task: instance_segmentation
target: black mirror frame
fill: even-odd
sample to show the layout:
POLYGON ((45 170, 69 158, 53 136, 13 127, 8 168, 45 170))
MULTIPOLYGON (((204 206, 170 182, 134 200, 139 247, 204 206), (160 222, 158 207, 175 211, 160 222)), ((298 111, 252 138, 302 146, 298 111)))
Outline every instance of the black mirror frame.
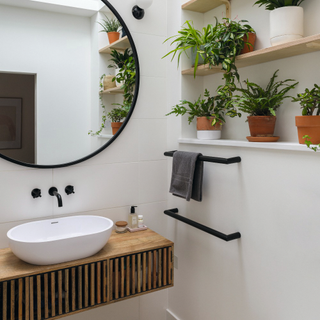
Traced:
POLYGON ((101 0, 111 11, 116 17, 121 24, 126 33, 130 43, 134 59, 135 59, 136 73, 135 90, 133 99, 131 107, 126 118, 116 134, 107 142, 101 147, 92 153, 84 157, 77 160, 66 163, 61 164, 49 165, 44 165, 32 164, 16 160, 6 156, 0 153, 0 158, 4 159, 13 163, 27 167, 34 168, 45 169, 49 169, 60 168, 74 165, 85 161, 93 157, 101 152, 107 148, 121 133, 127 124, 132 114, 135 107, 138 96, 140 81, 140 70, 138 56, 136 48, 132 37, 130 32, 122 18, 112 5, 106 0, 101 0))

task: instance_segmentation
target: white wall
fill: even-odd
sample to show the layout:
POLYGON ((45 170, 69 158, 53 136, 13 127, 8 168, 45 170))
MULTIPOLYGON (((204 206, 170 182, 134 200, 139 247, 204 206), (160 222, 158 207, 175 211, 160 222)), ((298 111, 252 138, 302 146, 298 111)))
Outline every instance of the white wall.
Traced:
MULTIPOLYGON (((168 121, 168 148, 199 152, 205 155, 223 157, 242 156, 241 164, 225 165, 205 163, 202 204, 191 200, 189 204, 170 195, 168 201, 168 208, 177 207, 182 215, 225 233, 242 232, 241 240, 226 242, 172 219, 168 224, 169 237, 175 242, 175 254, 178 258, 178 267, 175 271, 175 286, 168 291, 168 308, 179 320, 271 320, 318 319, 320 310, 318 299, 320 292, 320 278, 319 274, 320 260, 319 250, 320 236, 318 229, 320 221, 318 208, 320 172, 317 167, 320 155, 313 152, 253 149, 238 147, 225 147, 178 144, 177 140, 181 135, 195 137, 195 127, 186 125, 186 119, 171 117, 168 121)), ((240 76, 265 85, 274 71, 280 68, 279 79, 293 78, 301 82, 293 93, 304 91, 305 87, 319 82, 319 52, 240 69, 240 76)), ((177 83, 176 61, 168 64, 168 85, 171 89, 168 99, 168 110, 181 99, 195 99, 207 88, 213 92, 221 82, 221 74, 195 80, 191 77, 183 77, 181 89, 177 83)), ((269 46, 268 13, 263 8, 253 7, 251 0, 232 0, 231 18, 248 19, 256 30, 258 39, 257 49, 269 46)), ((299 106, 288 101, 279 109, 276 133, 281 136, 282 141, 298 142, 293 118, 300 113, 299 106)), ((320 33, 320 23, 316 16, 320 11, 320 1, 310 0, 303 3, 305 11, 305 35, 320 33)), ((244 114, 241 119, 229 119, 223 129, 225 138, 243 140, 249 134, 244 114)), ((199 18, 199 14, 193 14, 197 22, 209 23, 215 14, 219 19, 224 8, 222 6, 199 18)), ((170 35, 174 34, 177 22, 168 19, 170 35)), ((192 18, 192 13, 183 12, 180 22, 192 18)), ((176 0, 170 7, 179 10, 180 1, 176 0)), ((168 160, 168 170, 170 175, 172 161, 168 160)), ((176 12, 177 18, 182 13, 176 12)), ((167 16, 176 14, 171 12, 167 16)))
MULTIPOLYGON (((111 2, 123 18, 131 32, 137 48, 141 66, 141 87, 136 107, 131 119, 122 134, 102 153, 83 163, 70 167, 51 170, 36 170, 18 166, 0 159, 0 188, 1 200, 0 223, 0 248, 8 247, 6 233, 11 227, 30 220, 72 214, 96 214, 108 217, 115 221, 127 219, 130 205, 138 205, 138 212, 144 215, 146 225, 165 236, 166 226, 163 210, 167 209, 167 159, 162 156, 166 148, 166 119, 164 115, 166 110, 166 62, 160 58, 166 53, 162 43, 166 37, 166 1, 156 0, 148 10, 144 19, 140 21, 133 19, 131 12, 133 1, 129 0, 115 1, 111 2), (58 208, 56 199, 48 195, 48 189, 55 185, 62 194, 63 208, 58 208), (42 189, 42 198, 35 199, 31 198, 31 190, 36 187, 42 189), (64 187, 69 184, 75 185, 75 194, 68 196, 64 193, 64 187)), ((167 297, 167 290, 157 292, 65 318, 67 319, 124 320, 130 319, 135 320, 164 320, 167 297)), ((74 96, 81 95, 81 89, 74 96)), ((22 53, 17 61, 23 58, 22 53)))

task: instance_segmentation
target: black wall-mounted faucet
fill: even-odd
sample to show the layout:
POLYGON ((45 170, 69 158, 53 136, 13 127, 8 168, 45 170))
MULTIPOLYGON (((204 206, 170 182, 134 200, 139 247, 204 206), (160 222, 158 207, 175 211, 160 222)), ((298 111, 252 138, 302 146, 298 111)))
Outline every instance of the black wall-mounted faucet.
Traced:
POLYGON ((52 186, 49 190, 49 194, 52 196, 56 196, 58 201, 58 207, 62 207, 62 198, 60 194, 58 192, 57 188, 53 187, 52 186))

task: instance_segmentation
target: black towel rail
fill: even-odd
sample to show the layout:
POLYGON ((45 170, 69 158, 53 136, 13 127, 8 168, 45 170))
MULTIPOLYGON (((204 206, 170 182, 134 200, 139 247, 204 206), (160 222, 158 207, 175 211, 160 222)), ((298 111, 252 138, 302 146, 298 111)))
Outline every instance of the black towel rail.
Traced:
POLYGON ((227 235, 215 230, 201 224, 182 216, 178 215, 178 210, 179 209, 175 208, 173 209, 165 210, 164 213, 165 214, 183 222, 196 228, 208 233, 225 241, 229 241, 241 238, 241 234, 238 232, 227 235))
MULTIPOLYGON (((224 158, 205 156, 200 156, 199 155, 198 160, 203 161, 215 163, 226 164, 230 164, 237 163, 241 162, 241 157, 224 158)), ((169 157, 173 157, 173 155, 176 150, 174 151, 168 151, 164 153, 164 155, 169 157)))

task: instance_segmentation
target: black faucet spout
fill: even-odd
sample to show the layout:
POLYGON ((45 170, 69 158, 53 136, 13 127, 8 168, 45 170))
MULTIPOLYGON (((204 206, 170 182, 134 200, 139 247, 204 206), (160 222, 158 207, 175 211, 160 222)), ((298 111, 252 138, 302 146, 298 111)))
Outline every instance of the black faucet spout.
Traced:
POLYGON ((49 194, 52 196, 56 196, 57 198, 58 203, 58 207, 62 207, 62 198, 60 194, 58 192, 57 188, 53 187, 52 186, 49 190, 49 194))

